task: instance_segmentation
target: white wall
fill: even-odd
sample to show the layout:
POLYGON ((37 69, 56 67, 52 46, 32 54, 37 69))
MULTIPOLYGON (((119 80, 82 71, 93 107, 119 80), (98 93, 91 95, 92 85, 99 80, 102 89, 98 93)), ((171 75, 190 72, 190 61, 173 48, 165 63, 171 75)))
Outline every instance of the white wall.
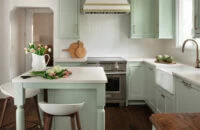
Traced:
MULTIPOLYGON (((130 16, 128 15, 81 15, 80 20, 80 40, 83 41, 87 50, 87 56, 115 56, 136 57, 153 57, 163 51, 163 46, 162 42, 165 40, 146 39, 138 40, 129 39, 130 33, 129 35, 130 29, 130 16)), ((64 48, 68 48, 69 44, 75 40, 67 40, 69 41, 64 41, 60 42, 60 50, 64 48)), ((65 52, 58 51, 60 52, 59 56, 62 57, 68 57, 69 55, 65 52)))
POLYGON ((25 9, 19 8, 13 9, 10 15, 11 25, 11 46, 10 56, 11 62, 10 67, 11 71, 10 76, 11 78, 15 77, 20 74, 24 72, 25 72, 25 55, 24 51, 25 43, 25 28, 26 30, 25 21, 25 9))
POLYGON ((0 0, 0 19, 1 17, 0 24, 0 84, 1 84, 9 80, 10 71, 9 70, 9 49, 8 51, 9 45, 9 34, 8 36, 9 32, 9 19, 8 12, 9 4, 9 0, 0 0))

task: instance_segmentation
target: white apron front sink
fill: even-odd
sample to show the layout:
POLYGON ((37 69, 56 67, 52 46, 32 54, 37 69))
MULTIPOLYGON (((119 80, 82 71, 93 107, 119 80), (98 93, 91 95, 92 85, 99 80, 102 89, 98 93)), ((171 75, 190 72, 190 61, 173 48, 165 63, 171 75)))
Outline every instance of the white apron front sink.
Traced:
POLYGON ((193 70, 193 68, 185 65, 178 65, 180 66, 166 67, 167 66, 163 67, 158 67, 156 70, 156 82, 158 85, 172 94, 174 94, 175 89, 174 88, 173 73, 171 72, 178 72, 176 71, 180 72, 178 71, 184 72, 188 72, 192 70, 193 70))

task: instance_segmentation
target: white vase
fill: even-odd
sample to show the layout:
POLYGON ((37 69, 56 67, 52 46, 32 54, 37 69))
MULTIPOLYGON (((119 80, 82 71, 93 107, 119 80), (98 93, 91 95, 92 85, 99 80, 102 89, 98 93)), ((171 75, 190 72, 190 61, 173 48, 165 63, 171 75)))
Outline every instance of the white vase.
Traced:
POLYGON ((50 58, 49 54, 47 54, 40 56, 42 55, 37 55, 32 53, 32 70, 36 71, 40 71, 46 69, 46 65, 47 65, 50 59, 50 58), (47 62, 45 62, 45 56, 49 57, 48 58, 47 62))

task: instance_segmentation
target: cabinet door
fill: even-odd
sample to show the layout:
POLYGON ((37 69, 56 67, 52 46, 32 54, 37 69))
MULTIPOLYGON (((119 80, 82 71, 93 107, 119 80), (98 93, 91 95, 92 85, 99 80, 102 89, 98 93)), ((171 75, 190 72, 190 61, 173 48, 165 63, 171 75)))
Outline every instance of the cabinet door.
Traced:
POLYGON ((155 36, 155 29, 154 25, 155 23, 155 19, 154 6, 155 8, 154 0, 131 0, 131 38, 154 38, 155 36))
POLYGON ((183 80, 176 79, 175 83, 176 95, 176 111, 180 113, 185 112, 200 112, 200 105, 199 101, 200 97, 200 91, 197 90, 191 87, 193 85, 188 82, 183 80))
POLYGON ((143 77, 144 68, 141 66, 129 66, 128 69, 129 69, 128 72, 129 70, 128 85, 128 100, 144 100, 144 75, 143 77))
POLYGON ((166 105, 165 100, 165 96, 162 92, 161 90, 157 89, 156 90, 156 97, 157 101, 156 106, 156 112, 159 113, 165 113, 165 103, 166 105))
POLYGON ((159 14, 158 15, 159 18, 157 19, 159 20, 158 23, 158 29, 159 27, 158 35, 159 33, 158 38, 161 39, 171 39, 175 37, 175 0, 157 0, 158 4, 157 5, 159 10, 158 11, 159 14))
POLYGON ((147 66, 147 86, 146 84, 147 92, 147 102, 148 104, 155 113, 156 99, 156 90, 155 75, 155 68, 151 66, 147 66))
POLYGON ((162 88, 158 86, 156 89, 156 102, 157 100, 156 105, 156 112, 159 113, 175 113, 175 104, 174 95, 170 94, 167 92, 162 88))
POLYGON ((200 36, 200 1, 199 0, 195 0, 195 10, 194 23, 195 36, 193 37, 199 38, 200 36))
POLYGON ((79 4, 79 0, 60 0, 59 7, 59 36, 62 38, 67 38, 78 39, 79 37, 79 17, 80 11, 79 4))
POLYGON ((165 111, 167 113, 175 113, 176 112, 175 109, 175 100, 169 97, 166 97, 165 100, 165 105, 166 103, 165 108, 166 106, 165 111))

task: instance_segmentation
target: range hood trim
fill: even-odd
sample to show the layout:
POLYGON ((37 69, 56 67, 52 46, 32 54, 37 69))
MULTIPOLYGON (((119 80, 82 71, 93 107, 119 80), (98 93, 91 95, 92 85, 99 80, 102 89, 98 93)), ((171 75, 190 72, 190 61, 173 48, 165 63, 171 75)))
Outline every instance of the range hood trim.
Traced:
POLYGON ((98 13, 105 13, 108 14, 106 13, 118 14, 116 13, 126 14, 130 12, 130 5, 127 0, 127 3, 87 3, 87 0, 86 2, 83 6, 83 13, 89 13, 93 14, 98 13))

